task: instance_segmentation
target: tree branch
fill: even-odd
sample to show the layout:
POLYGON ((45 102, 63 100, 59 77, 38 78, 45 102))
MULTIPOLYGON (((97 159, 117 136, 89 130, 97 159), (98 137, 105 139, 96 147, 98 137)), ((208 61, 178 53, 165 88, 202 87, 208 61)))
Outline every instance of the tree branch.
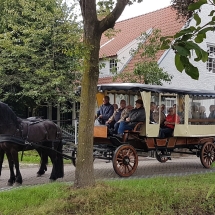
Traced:
POLYGON ((125 8, 125 7, 129 2, 129 0, 117 0, 116 6, 115 7, 111 13, 107 15, 104 19, 100 21, 100 28, 101 32, 103 32, 110 28, 113 28, 117 19, 120 17, 125 8))

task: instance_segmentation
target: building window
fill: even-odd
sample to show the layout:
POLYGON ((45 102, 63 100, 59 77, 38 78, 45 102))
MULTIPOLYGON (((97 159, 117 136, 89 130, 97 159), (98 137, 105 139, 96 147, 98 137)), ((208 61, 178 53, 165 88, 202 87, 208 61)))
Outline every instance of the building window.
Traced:
POLYGON ((207 66, 207 70, 210 72, 215 73, 215 45, 208 45, 208 57, 207 66))
POLYGON ((110 73, 116 73, 117 71, 117 60, 115 59, 110 59, 110 73))

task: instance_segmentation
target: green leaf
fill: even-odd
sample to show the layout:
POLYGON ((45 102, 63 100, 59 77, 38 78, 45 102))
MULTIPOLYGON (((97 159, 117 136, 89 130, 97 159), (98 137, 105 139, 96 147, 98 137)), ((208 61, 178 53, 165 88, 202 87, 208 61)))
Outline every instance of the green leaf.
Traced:
POLYGON ((195 43, 191 41, 187 41, 186 43, 185 41, 185 45, 188 49, 192 50, 191 49, 195 50, 195 52, 197 56, 197 58, 193 59, 196 61, 203 60, 201 61, 206 62, 208 59, 208 53, 205 51, 195 43))
POLYGON ((162 42, 169 38, 173 38, 173 36, 164 36, 166 37, 161 37, 160 40, 162 42))
POLYGON ((192 33, 197 29, 193 26, 190 27, 185 29, 184 29, 174 35, 174 38, 177 38, 181 36, 187 34, 192 33))
POLYGON ((164 41, 161 45, 160 49, 163 50, 169 49, 170 47, 170 45, 166 42, 164 41))
POLYGON ((183 35, 183 38, 182 36, 181 41, 186 41, 192 38, 193 35, 191 34, 185 34, 187 35, 183 35))
POLYGON ((193 79, 198 80, 199 78, 199 73, 198 68, 194 66, 189 62, 190 63, 185 66, 185 71, 187 75, 188 75, 193 79))
POLYGON ((202 49, 201 48, 202 56, 202 62, 206 62, 208 59, 208 52, 207 52, 202 49))
POLYGON ((175 46, 174 47, 176 51, 177 49, 177 53, 182 56, 190 56, 190 51, 184 47, 182 46, 177 45, 175 46))
POLYGON ((196 38, 194 39, 196 43, 202 43, 205 37, 205 34, 197 34, 196 38))
POLYGON ((198 80, 199 76, 199 72, 197 67, 195 67, 190 63, 188 58, 184 56, 180 56, 180 59, 184 67, 185 71, 185 73, 191 77, 192 78, 196 80, 198 80))
MULTIPOLYGON (((207 27, 203 29, 198 32, 198 34, 208 33, 206 32, 210 31, 214 31, 215 29, 214 27, 207 27)), ((206 34, 205 37, 206 39, 206 34)))
POLYGON ((188 10, 193 11, 199 9, 200 9, 200 8, 203 4, 207 4, 207 0, 200 0, 196 2, 191 4, 188 6, 188 10))
POLYGON ((184 69, 184 67, 181 61, 180 56, 178 53, 176 53, 175 58, 175 64, 178 71, 182 72, 184 69))
POLYGON ((215 10, 212 10, 208 16, 213 16, 215 12, 215 10))
POLYGON ((196 25, 199 25, 201 23, 201 19, 197 13, 195 13, 194 16, 195 22, 196 20, 196 25))

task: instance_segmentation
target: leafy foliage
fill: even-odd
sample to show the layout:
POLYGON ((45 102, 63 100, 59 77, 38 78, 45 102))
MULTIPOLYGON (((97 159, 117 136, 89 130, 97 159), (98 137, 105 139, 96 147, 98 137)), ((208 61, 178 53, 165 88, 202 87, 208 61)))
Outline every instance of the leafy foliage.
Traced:
POLYGON ((40 104, 48 102, 54 105, 65 102, 74 98, 74 89, 76 84, 80 84, 75 80, 80 80, 81 74, 78 72, 80 67, 80 60, 82 56, 83 47, 80 42, 81 34, 81 28, 76 20, 76 16, 71 13, 74 6, 70 8, 61 0, 46 0, 48 1, 39 0, 35 1, 31 0, 0 0, 1 6, 0 11, 1 15, 0 20, 1 25, 0 30, 0 72, 1 78, 0 82, 1 86, 0 96, 1 100, 9 102, 19 102, 25 105, 34 107, 40 104))
POLYGON ((162 49, 166 49, 171 47, 175 52, 175 64, 177 69, 181 72, 185 69, 186 74, 193 78, 197 80, 199 77, 199 73, 198 68, 193 65, 190 61, 193 50, 195 54, 194 61, 199 61, 206 62, 208 58, 208 53, 201 48, 198 44, 202 42, 206 37, 206 33, 210 31, 214 31, 215 21, 215 16, 214 14, 215 10, 211 10, 210 14, 207 15, 211 17, 211 20, 205 24, 201 26, 201 18, 198 13, 202 5, 208 4, 215 5, 215 1, 199 0, 189 5, 188 10, 194 13, 193 17, 196 22, 196 26, 191 26, 183 29, 172 37, 173 36, 161 38, 162 45, 161 46, 162 49), (171 45, 171 39, 173 38, 176 40, 171 45))
POLYGON ((177 17, 178 19, 187 20, 192 17, 193 13, 192 11, 188 10, 188 6, 191 4, 195 2, 195 0, 171 0, 171 4, 172 8, 176 10, 177 12, 177 17))
POLYGON ((114 78, 115 80, 118 79, 124 82, 135 83, 142 83, 149 84, 162 85, 163 81, 167 82, 171 82, 172 76, 167 73, 167 72, 162 69, 164 68, 160 68, 157 62, 157 54, 160 48, 161 42, 160 43, 161 31, 158 29, 154 29, 150 31, 152 32, 147 33, 143 33, 139 39, 138 45, 137 49, 133 50, 132 49, 132 54, 135 58, 135 55, 140 55, 141 57, 141 61, 135 64, 135 66, 134 71, 126 72, 121 73, 116 75, 114 78))

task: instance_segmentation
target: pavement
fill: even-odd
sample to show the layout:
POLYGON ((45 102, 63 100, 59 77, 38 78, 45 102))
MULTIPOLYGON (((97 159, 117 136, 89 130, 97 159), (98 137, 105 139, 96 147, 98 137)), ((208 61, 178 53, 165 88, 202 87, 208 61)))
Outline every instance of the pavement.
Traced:
MULTIPOLYGON (((195 174, 203 174, 211 172, 215 172, 215 168, 206 169, 202 165, 199 158, 195 156, 186 156, 188 157, 173 158, 165 163, 159 163, 155 158, 147 157, 139 157, 139 161, 137 169, 134 174, 128 178, 130 179, 139 178, 148 178, 160 176, 179 176, 195 174)), ((21 165, 20 170, 22 175, 23 181, 22 187, 27 186, 49 183, 49 178, 52 166, 48 166, 47 172, 41 177, 36 177, 36 173, 38 170, 38 165, 21 165)), ((117 175, 113 169, 112 162, 108 162, 104 160, 95 159, 94 164, 94 171, 96 180, 114 180, 118 179, 122 180, 129 179, 127 178, 122 178, 117 175)), ((66 164, 64 166, 65 176, 61 179, 56 180, 62 182, 74 182, 75 176, 75 167, 71 164, 66 164)), ((9 170, 7 165, 3 165, 2 175, 0 177, 0 191, 12 189, 6 185, 9 177, 9 170)))

